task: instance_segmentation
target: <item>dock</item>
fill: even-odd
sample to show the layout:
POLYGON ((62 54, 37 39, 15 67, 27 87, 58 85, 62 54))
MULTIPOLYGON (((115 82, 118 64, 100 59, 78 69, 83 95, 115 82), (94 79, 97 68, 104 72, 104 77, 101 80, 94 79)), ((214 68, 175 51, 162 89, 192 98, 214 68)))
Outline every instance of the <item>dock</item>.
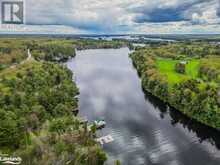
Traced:
POLYGON ((110 143, 114 141, 113 137, 110 135, 106 135, 108 136, 104 136, 96 139, 96 141, 100 143, 102 145, 110 143))

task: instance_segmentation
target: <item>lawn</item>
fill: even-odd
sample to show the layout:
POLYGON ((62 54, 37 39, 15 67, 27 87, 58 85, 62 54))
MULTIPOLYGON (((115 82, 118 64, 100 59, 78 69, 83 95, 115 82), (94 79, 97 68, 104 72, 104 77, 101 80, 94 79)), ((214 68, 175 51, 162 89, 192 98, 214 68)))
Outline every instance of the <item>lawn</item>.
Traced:
POLYGON ((165 74, 167 77, 169 84, 173 85, 182 81, 186 79, 190 79, 192 78, 194 79, 198 77, 198 75, 199 65, 200 61, 196 59, 188 60, 188 64, 186 66, 186 73, 184 74, 177 73, 175 70, 175 67, 176 63, 180 62, 180 60, 176 60, 164 58, 158 58, 157 61, 157 66, 161 73, 165 74))

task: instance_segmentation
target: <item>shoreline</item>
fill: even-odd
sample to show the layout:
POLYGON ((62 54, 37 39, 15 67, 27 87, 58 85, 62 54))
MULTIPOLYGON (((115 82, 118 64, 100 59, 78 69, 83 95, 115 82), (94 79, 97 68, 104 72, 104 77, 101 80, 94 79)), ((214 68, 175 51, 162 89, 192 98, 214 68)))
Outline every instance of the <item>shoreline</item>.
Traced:
MULTIPOLYGON (((172 92, 168 91, 166 97, 155 94, 154 89, 154 88, 149 89, 148 87, 144 87, 144 79, 147 75, 144 76, 144 72, 139 69, 141 68, 138 68, 140 64, 138 65, 135 60, 135 59, 132 58, 132 55, 136 56, 135 55, 131 53, 129 56, 131 58, 133 66, 136 70, 138 75, 141 80, 142 88, 145 94, 148 93, 155 97, 161 101, 165 104, 167 104, 171 107, 177 111, 181 113, 187 117, 191 120, 194 120, 199 123, 209 127, 210 128, 214 129, 218 131, 220 131, 220 128, 214 126, 214 125, 212 122, 211 124, 207 122, 201 120, 198 116, 196 118, 196 116, 186 112, 186 110, 178 108, 178 107, 171 103, 170 98, 172 94, 172 92)), ((161 82, 158 83, 163 83, 162 81, 158 80, 159 81, 161 82)), ((152 76, 148 76, 149 79, 152 76)), ((158 72, 160 73, 159 70, 158 72)), ((145 60, 144 58, 143 60, 145 60)), ((146 70, 148 70, 147 68, 146 70)), ((147 61, 146 62, 147 64, 147 61)))

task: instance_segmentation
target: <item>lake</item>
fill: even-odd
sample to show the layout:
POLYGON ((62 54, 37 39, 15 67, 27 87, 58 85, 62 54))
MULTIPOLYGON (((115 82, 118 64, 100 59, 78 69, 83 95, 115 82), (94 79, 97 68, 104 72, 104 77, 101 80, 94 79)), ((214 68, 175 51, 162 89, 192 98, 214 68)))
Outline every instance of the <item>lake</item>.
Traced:
POLYGON ((216 165, 220 164, 220 133, 197 122, 191 120, 154 97, 149 94, 144 94, 141 86, 141 82, 129 56, 129 48, 122 48, 120 49, 100 49, 77 51, 77 56, 67 62, 67 67, 73 71, 76 82, 80 90, 80 96, 79 105, 80 111, 79 116, 86 117, 91 121, 98 119, 104 119, 107 123, 106 127, 102 130, 97 132, 99 136, 111 135, 114 139, 113 143, 106 144, 102 147, 108 155, 108 160, 106 164, 112 165, 115 160, 120 160, 123 165, 216 165))

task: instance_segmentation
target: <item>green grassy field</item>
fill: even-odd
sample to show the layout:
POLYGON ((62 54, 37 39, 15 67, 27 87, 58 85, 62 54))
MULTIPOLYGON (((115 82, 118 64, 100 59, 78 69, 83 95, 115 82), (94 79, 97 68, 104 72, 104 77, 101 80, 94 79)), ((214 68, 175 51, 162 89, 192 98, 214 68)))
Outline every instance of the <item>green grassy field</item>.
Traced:
POLYGON ((145 49, 141 49, 130 55, 137 70, 142 80, 142 84, 144 91, 149 92, 163 101, 170 104, 173 107, 189 117, 194 119, 206 125, 219 129, 220 127, 220 102, 219 98, 220 86, 220 59, 219 48, 216 46, 197 43, 189 43, 181 44, 177 43, 173 45, 169 44, 164 46, 152 47, 148 47, 145 49))
POLYGON ((169 84, 173 85, 182 81, 186 79, 190 79, 191 78, 196 79, 198 76, 199 65, 200 61, 196 59, 189 60, 187 65, 186 66, 186 73, 184 74, 177 73, 175 70, 175 65, 181 60, 176 60, 165 58, 158 58, 157 61, 157 66, 161 73, 166 75, 168 80, 169 84))

